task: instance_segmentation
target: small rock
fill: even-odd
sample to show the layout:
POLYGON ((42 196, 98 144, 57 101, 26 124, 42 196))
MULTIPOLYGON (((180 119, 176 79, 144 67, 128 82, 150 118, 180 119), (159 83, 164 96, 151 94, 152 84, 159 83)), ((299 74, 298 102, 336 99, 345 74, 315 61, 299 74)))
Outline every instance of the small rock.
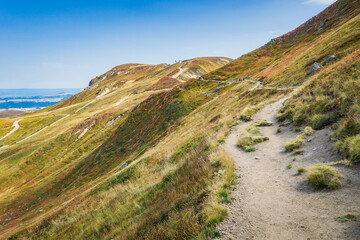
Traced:
POLYGON ((315 62, 311 68, 309 69, 308 74, 310 74, 314 72, 315 71, 320 70, 318 69, 322 68, 322 65, 316 62, 315 62))
POLYGON ((286 127, 291 125, 291 122, 287 121, 289 122, 285 122, 281 125, 285 127, 286 127))
POLYGON ((121 165, 121 170, 127 167, 128 165, 126 162, 124 163, 123 163, 122 167, 121 165))
POLYGON ((269 121, 268 120, 266 126, 273 126, 273 122, 269 121))
POLYGON ((324 61, 325 62, 321 65, 325 65, 331 61, 335 59, 335 57, 337 56, 333 55, 329 57, 324 61))
POLYGON ((255 157, 253 158, 257 160, 261 158, 257 156, 255 156, 255 157))

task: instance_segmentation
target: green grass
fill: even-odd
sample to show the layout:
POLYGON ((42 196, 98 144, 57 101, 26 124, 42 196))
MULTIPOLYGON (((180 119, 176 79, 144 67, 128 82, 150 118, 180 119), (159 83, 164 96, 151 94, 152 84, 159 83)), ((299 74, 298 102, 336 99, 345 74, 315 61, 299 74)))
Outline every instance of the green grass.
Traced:
POLYGON ((357 219, 356 215, 352 214, 353 213, 349 213, 343 216, 336 217, 335 220, 340 222, 343 223, 350 221, 357 221, 357 219))
POLYGON ((314 78, 298 95, 291 98, 286 102, 284 107, 280 111, 279 115, 282 121, 289 120, 295 121, 294 117, 300 114, 304 115, 304 122, 314 129, 321 129, 330 125, 335 131, 331 136, 332 140, 336 142, 337 149, 343 153, 344 157, 355 163, 360 161, 359 137, 360 133, 360 100, 359 96, 360 86, 359 82, 360 70, 360 58, 358 52, 354 52, 338 63, 337 70, 330 69, 325 71, 314 78), (302 106, 300 110, 299 106, 302 106))
POLYGON ((313 135, 314 131, 312 128, 313 127, 308 126, 304 129, 304 133, 306 136, 310 136, 313 135))
POLYGON ((261 127, 268 126, 271 124, 271 122, 270 124, 267 120, 263 120, 261 121, 256 123, 255 126, 261 127))
POLYGON ((288 164, 286 167, 286 169, 292 169, 292 164, 288 164))
POLYGON ((294 139, 285 144, 285 150, 288 152, 292 152, 300 148, 305 142, 305 138, 301 135, 298 136, 294 139))
POLYGON ((307 172, 307 169, 303 168, 304 167, 301 167, 297 168, 297 173, 300 174, 307 172))
POLYGON ((237 146, 242 149, 246 152, 252 152, 256 151, 256 148, 253 146, 255 145, 269 140, 269 138, 262 135, 258 126, 259 123, 255 123, 250 126, 245 130, 244 135, 243 137, 239 138, 237 142, 237 146))
MULTIPOLYGON (((3 231, 8 235, 15 233, 12 238, 35 239, 207 239, 220 236, 215 227, 229 214, 221 204, 231 202, 235 176, 233 161, 220 152, 217 140, 224 140, 228 131, 226 124, 242 113, 247 120, 270 101, 289 94, 292 90, 266 89, 249 90, 254 84, 245 81, 224 87, 215 92, 215 88, 226 83, 207 82, 191 80, 167 93, 152 92, 145 94, 145 90, 183 65, 140 66, 126 74, 115 75, 109 70, 107 80, 49 109, 44 109, 39 113, 71 113, 80 106, 95 98, 100 89, 108 88, 116 93, 108 98, 99 99, 72 118, 66 120, 62 126, 46 135, 40 135, 33 141, 1 151, 0 175, 0 215, 11 212, 15 218, 24 217, 21 225, 3 224, 3 231), (91 125, 95 120, 95 127, 79 140, 77 131, 91 125), (107 122, 124 112, 123 117, 111 127, 105 127, 107 122), (130 95, 127 104, 115 107, 113 103, 130 95), (118 173, 123 162, 134 164, 118 173), (221 118, 214 122, 209 121, 220 113, 221 118), (39 213, 40 207, 46 213, 39 213)), ((324 29, 320 31, 313 29, 308 33, 302 27, 298 35, 291 33, 262 48, 250 53, 207 75, 205 79, 235 80, 246 75, 255 80, 260 80, 265 87, 287 87, 298 86, 306 82, 305 88, 288 100, 278 116, 281 121, 290 120, 300 126, 308 125, 317 130, 329 126, 336 130, 334 138, 340 151, 353 162, 359 161, 359 101, 359 56, 354 52, 359 47, 359 1, 344 0, 308 23, 314 27, 322 18, 328 20, 324 29), (315 61, 321 62, 336 52, 336 60, 326 67, 310 76, 306 75, 307 71, 315 61), (347 8, 339 8, 339 4, 348 4, 347 8)), ((342 177, 337 171, 318 169, 312 171, 316 187, 335 187, 342 177)), ((39 115, 31 115, 26 122, 29 132, 22 129, 12 137, 12 142, 32 133, 49 123, 39 121, 39 115)), ((254 127, 248 131, 250 139, 244 139, 244 148, 250 151, 256 150, 253 144, 268 140, 254 127)), ((189 63, 190 68, 197 72, 200 66, 210 72, 222 64, 196 59, 189 63)), ((129 70, 127 66, 119 66, 116 70, 129 70)), ((299 151, 296 142, 291 151, 299 151)))
POLYGON ((324 164, 319 164, 310 168, 310 172, 308 177, 308 181, 310 185, 311 186, 315 189, 322 189, 326 188, 333 189, 337 189, 341 187, 342 185, 340 180, 344 178, 343 177, 336 168, 331 167, 324 164))

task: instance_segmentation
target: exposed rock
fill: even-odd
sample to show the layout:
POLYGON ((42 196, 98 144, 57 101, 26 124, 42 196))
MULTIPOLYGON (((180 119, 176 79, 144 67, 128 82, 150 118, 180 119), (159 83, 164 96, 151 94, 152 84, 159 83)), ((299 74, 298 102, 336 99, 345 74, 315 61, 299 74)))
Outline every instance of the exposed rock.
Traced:
POLYGON ((98 95, 97 98, 100 98, 104 96, 110 92, 110 89, 108 88, 104 88, 106 89, 100 89, 97 94, 98 95))
POLYGON ((132 110, 131 113, 135 111, 135 110, 141 106, 141 103, 137 104, 132 110))
POLYGON ((250 117, 243 115, 242 114, 239 118, 241 121, 248 122, 252 120, 250 117))
POLYGON ((121 114, 117 117, 112 119, 105 124, 105 127, 108 127, 112 125, 119 119, 123 116, 125 115, 123 114, 121 114))
POLYGON ((327 21, 326 19, 322 21, 321 21, 318 29, 316 30, 320 31, 324 26, 327 21))
POLYGON ((291 122, 287 121, 289 122, 285 122, 281 125, 285 127, 286 127, 291 125, 291 122))
POLYGON ((326 59, 323 63, 322 65, 324 66, 325 65, 331 61, 335 59, 336 55, 332 55, 326 59))
POLYGON ((128 165, 126 162, 122 164, 121 169, 121 170, 127 167, 128 165))
POLYGON ((221 114, 217 115, 210 120, 209 122, 212 123, 217 121, 217 120, 221 118, 221 115, 219 115, 221 114))
POLYGON ((273 122, 269 121, 267 121, 267 125, 265 126, 273 126, 273 122))
POLYGON ((308 72, 308 74, 314 73, 313 72, 318 70, 322 68, 322 65, 316 62, 315 62, 308 72))
POLYGON ((216 87, 215 91, 219 90, 220 89, 225 87, 226 86, 222 85, 218 87, 216 87))

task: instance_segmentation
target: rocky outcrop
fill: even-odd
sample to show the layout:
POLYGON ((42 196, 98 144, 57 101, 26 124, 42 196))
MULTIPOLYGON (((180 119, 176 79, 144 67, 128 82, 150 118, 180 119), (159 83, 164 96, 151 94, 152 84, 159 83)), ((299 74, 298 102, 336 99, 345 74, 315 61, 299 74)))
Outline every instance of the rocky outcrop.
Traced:
POLYGON ((322 66, 323 64, 323 66, 332 61, 335 59, 336 55, 332 55, 326 59, 323 63, 322 66))
POLYGON ((310 74, 322 68, 322 65, 316 62, 315 62, 308 72, 308 74, 310 74))

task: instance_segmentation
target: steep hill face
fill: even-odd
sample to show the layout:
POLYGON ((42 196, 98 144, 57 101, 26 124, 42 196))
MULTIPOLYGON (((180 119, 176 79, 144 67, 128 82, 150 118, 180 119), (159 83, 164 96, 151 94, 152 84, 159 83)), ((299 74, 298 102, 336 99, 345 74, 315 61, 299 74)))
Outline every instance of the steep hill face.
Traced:
MULTIPOLYGON (((207 239, 219 236, 215 228, 228 214, 223 205, 232 202, 231 191, 236 182, 234 161, 221 147, 234 126, 250 120, 253 115, 265 106, 284 97, 289 97, 278 116, 279 121, 290 121, 300 126, 312 125, 314 129, 320 129, 330 125, 337 130, 335 135, 338 148, 354 163, 359 161, 358 147, 359 125, 359 58, 360 34, 359 1, 342 0, 335 3, 323 12, 295 30, 272 41, 265 46, 234 61, 226 58, 196 58, 171 65, 163 64, 157 65, 129 64, 121 65, 100 76, 93 79, 84 91, 59 104, 16 120, 20 125, 19 129, 6 138, 0 151, 0 238, 26 239, 207 239)), ((0 133, 6 135, 12 122, 5 121, 0 133)))
POLYGON ((4 140, 1 145, 1 164, 2 168, 1 181, 0 220, 3 225, 9 227, 20 224, 21 220, 28 217, 36 222, 44 217, 38 218, 37 214, 40 208, 48 208, 47 213, 57 211, 61 201, 67 201, 77 194, 87 191, 108 177, 124 162, 128 164, 142 151, 151 147, 165 134, 168 127, 172 125, 171 119, 176 119, 195 108, 190 102, 189 109, 178 108, 172 104, 167 112, 163 112, 160 106, 163 102, 158 105, 150 100, 154 98, 158 101, 165 95, 170 95, 172 100, 178 97, 172 93, 191 78, 198 77, 206 73, 229 63, 232 59, 226 58, 210 57, 187 60, 171 65, 164 64, 156 65, 130 64, 121 65, 112 69, 103 75, 92 80, 85 90, 69 99, 54 106, 32 114, 25 115, 21 119, 5 120, 0 133, 4 140), (104 142, 110 143, 114 137, 118 138, 129 146, 121 146, 110 154, 107 147, 105 155, 99 154, 97 148, 104 149, 104 142), (153 114, 158 113, 161 120, 155 120, 149 112, 148 116, 135 115, 150 101, 151 109, 146 110, 153 114), (120 126, 124 132, 118 136, 113 132, 120 126), (141 123, 135 124, 141 116, 141 123), (98 163, 100 157, 105 160, 98 163), (75 189, 74 185, 83 187, 75 189), (12 124, 19 126, 13 129, 12 124), (177 113, 178 109, 185 113, 177 113), (106 154, 109 158, 103 158, 106 154))

